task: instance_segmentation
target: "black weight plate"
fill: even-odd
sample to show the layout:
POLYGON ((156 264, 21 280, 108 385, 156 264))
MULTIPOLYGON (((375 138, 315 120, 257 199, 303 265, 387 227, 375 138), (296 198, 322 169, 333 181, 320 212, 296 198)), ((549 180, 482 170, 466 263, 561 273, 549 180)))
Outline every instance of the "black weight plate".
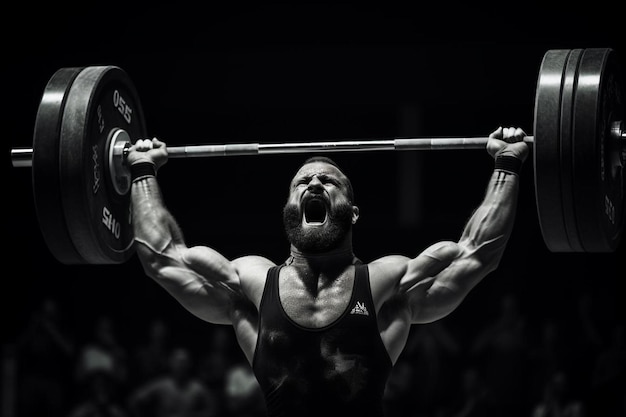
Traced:
POLYGON ((86 67, 76 78, 69 92, 64 112, 60 138, 61 184, 63 206, 72 240, 86 263, 95 264, 113 264, 125 262, 134 252, 129 193, 122 195, 117 194, 107 177, 109 135, 118 127, 128 132, 131 141, 146 137, 144 114, 135 88, 125 71, 115 66, 86 67))
POLYGON ((560 164, 559 168, 561 179, 561 197, 563 213, 563 221, 567 237, 571 250, 575 252, 583 252, 584 250, 581 244, 575 215, 573 169, 572 125, 573 121, 575 91, 578 80, 578 68, 582 54, 583 49, 576 49, 571 51, 568 57, 564 74, 563 84, 561 97, 560 132, 560 156, 559 160, 560 164))
POLYGON ((580 62, 578 82, 575 97, 575 106, 573 130, 573 156, 575 211, 582 245, 587 252, 613 252, 620 242, 623 227, 624 209, 624 195, 623 168, 620 159, 621 148, 620 139, 610 135, 612 122, 618 120, 624 120, 623 83, 619 60, 614 50, 607 48, 591 48, 584 51, 580 62))
POLYGON ((59 177, 59 138, 61 126, 61 119, 68 91, 74 79, 83 68, 61 68, 55 72, 49 80, 44 90, 38 109, 35 122, 33 138, 32 171, 32 185, 36 212, 39 226, 45 242, 53 256, 63 264, 82 264, 84 260, 76 249, 69 234, 61 200, 61 187, 59 177))
POLYGON ((560 138, 563 82, 566 65, 571 49, 548 50, 544 55, 540 67, 535 97, 534 120, 534 141, 533 148, 535 191, 536 203, 541 232, 545 243, 548 249, 553 252, 571 252, 573 249, 569 241, 564 221, 560 164, 560 138))

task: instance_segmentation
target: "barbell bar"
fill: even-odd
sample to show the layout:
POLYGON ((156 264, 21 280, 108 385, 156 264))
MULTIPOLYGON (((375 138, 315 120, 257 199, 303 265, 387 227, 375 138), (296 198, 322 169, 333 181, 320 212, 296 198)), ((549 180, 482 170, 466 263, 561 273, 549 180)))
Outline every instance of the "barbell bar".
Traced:
MULTIPOLYGON (((143 111, 136 89, 125 71, 117 66, 61 68, 54 73, 45 87, 36 117, 32 147, 11 149, 13 167, 31 167, 34 198, 41 231, 51 252, 62 264, 112 264, 124 262, 134 253, 129 194, 130 176, 124 161, 130 144, 140 138, 148 138, 143 111)), ((625 207, 623 169, 626 158, 622 70, 616 52, 610 48, 548 50, 542 59, 535 93, 534 136, 528 136, 523 140, 532 146, 535 193, 540 228, 547 247, 551 252, 613 252, 621 240, 625 207)), ((436 138, 404 138, 276 143, 206 144, 168 147, 169 158, 174 158, 358 151, 485 149, 488 137, 440 137, 436 138)))
MULTIPOLYGON (((259 142, 228 144, 202 144, 175 146, 167 146, 168 158, 212 157, 281 154, 291 154, 317 152, 345 152, 421 150, 453 150, 484 149, 489 137, 415 137, 412 138, 369 139, 351 140, 263 143, 259 142)), ((13 167, 32 167, 33 148, 12 148, 11 153, 13 167)), ((129 137, 122 147, 117 146, 114 151, 114 156, 123 158, 131 144, 129 137)), ((533 136, 526 136, 523 141, 530 145, 534 142, 533 136)))
MULTIPOLYGON (((484 149, 489 137, 436 137, 430 138, 416 137, 414 138, 368 139, 352 140, 271 143, 207 144, 172 146, 167 147, 169 158, 179 158, 258 155, 275 154, 290 154, 316 152, 360 152, 365 151, 440 150, 475 149, 484 149)), ((13 167, 32 167, 32 148, 12 148, 11 153, 13 167)), ((524 141, 530 145, 534 142, 533 136, 525 136, 524 141)), ((115 151, 116 156, 124 155, 124 149, 115 151)), ((129 141, 124 145, 130 145, 129 141)))

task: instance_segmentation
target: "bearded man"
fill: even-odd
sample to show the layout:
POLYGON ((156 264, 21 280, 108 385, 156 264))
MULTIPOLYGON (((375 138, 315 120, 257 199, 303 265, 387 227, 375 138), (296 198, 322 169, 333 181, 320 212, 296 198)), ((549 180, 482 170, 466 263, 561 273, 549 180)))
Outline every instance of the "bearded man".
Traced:
POLYGON ((155 173, 167 160, 167 145, 157 139, 136 141, 127 155, 132 177, 131 201, 136 248, 144 271, 193 314, 207 322, 233 326, 238 343, 249 362, 264 393, 269 416, 318 416, 329 413, 340 415, 384 416, 383 399, 386 382, 406 343, 411 325, 436 321, 450 314, 482 279, 497 268, 513 228, 519 189, 519 171, 529 152, 521 128, 498 128, 490 136, 486 150, 496 160, 483 200, 466 223, 458 241, 441 241, 430 246, 416 256, 388 255, 364 264, 353 252, 352 229, 359 217, 351 182, 341 169, 328 157, 314 157, 306 160, 292 179, 283 213, 285 229, 290 242, 290 256, 278 264, 263 256, 249 255, 230 260, 212 248, 204 246, 188 246, 177 223, 165 206, 155 173))

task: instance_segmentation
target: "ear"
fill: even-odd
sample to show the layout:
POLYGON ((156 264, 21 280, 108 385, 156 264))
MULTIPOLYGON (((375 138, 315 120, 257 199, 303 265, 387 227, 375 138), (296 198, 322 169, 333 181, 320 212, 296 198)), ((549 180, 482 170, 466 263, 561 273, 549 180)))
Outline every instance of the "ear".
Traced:
POLYGON ((352 206, 353 211, 352 218, 352 224, 355 224, 357 221, 359 217, 359 212, 360 212, 358 207, 356 206, 352 206))

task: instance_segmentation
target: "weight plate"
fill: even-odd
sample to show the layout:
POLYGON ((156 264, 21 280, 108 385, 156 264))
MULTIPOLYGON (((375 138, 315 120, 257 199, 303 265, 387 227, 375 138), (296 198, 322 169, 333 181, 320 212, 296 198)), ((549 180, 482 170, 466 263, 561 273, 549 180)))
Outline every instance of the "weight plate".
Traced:
POLYGON ((581 244, 575 214, 573 174, 573 148, 572 129, 574 100, 576 87, 578 80, 578 68, 582 54, 582 49, 576 49, 571 51, 567 59, 564 75, 561 99, 560 130, 560 147, 559 167, 561 187, 561 197, 563 213, 563 222, 568 242, 572 251, 577 252, 583 252, 584 250, 581 244))
POLYGON ((569 241, 564 221, 560 164, 560 140, 563 82, 566 64, 572 50, 561 49, 550 50, 545 53, 541 63, 535 96, 534 121, 534 141, 533 148, 535 191, 536 203, 541 232, 545 243, 549 250, 553 252, 569 252, 574 251, 569 241))
POLYGON ((59 176, 59 140, 61 125, 61 119, 68 91, 74 79, 83 68, 63 68, 56 71, 49 80, 44 90, 37 112, 34 129, 33 140, 32 169, 32 185, 35 207, 39 226, 45 242, 53 256, 63 264, 79 264, 85 262, 74 245, 68 231, 61 199, 61 188, 59 176))
POLYGON ((621 145, 622 139, 611 134, 613 122, 624 120, 623 85, 622 74, 618 58, 611 48, 592 48, 584 51, 580 62, 578 84, 576 89, 573 131, 573 148, 574 195, 576 217, 582 245, 587 252, 613 252, 619 244, 623 227, 624 203, 623 162, 621 156, 621 145))
POLYGON ((98 66, 86 68, 78 74, 69 92, 63 114, 60 141, 60 172, 63 207, 72 241, 87 264, 112 264, 125 262, 134 252, 129 193, 120 196, 114 189, 107 176, 110 136, 118 129, 125 129, 132 141, 146 136, 144 115, 135 87, 125 72, 117 66, 98 66))

